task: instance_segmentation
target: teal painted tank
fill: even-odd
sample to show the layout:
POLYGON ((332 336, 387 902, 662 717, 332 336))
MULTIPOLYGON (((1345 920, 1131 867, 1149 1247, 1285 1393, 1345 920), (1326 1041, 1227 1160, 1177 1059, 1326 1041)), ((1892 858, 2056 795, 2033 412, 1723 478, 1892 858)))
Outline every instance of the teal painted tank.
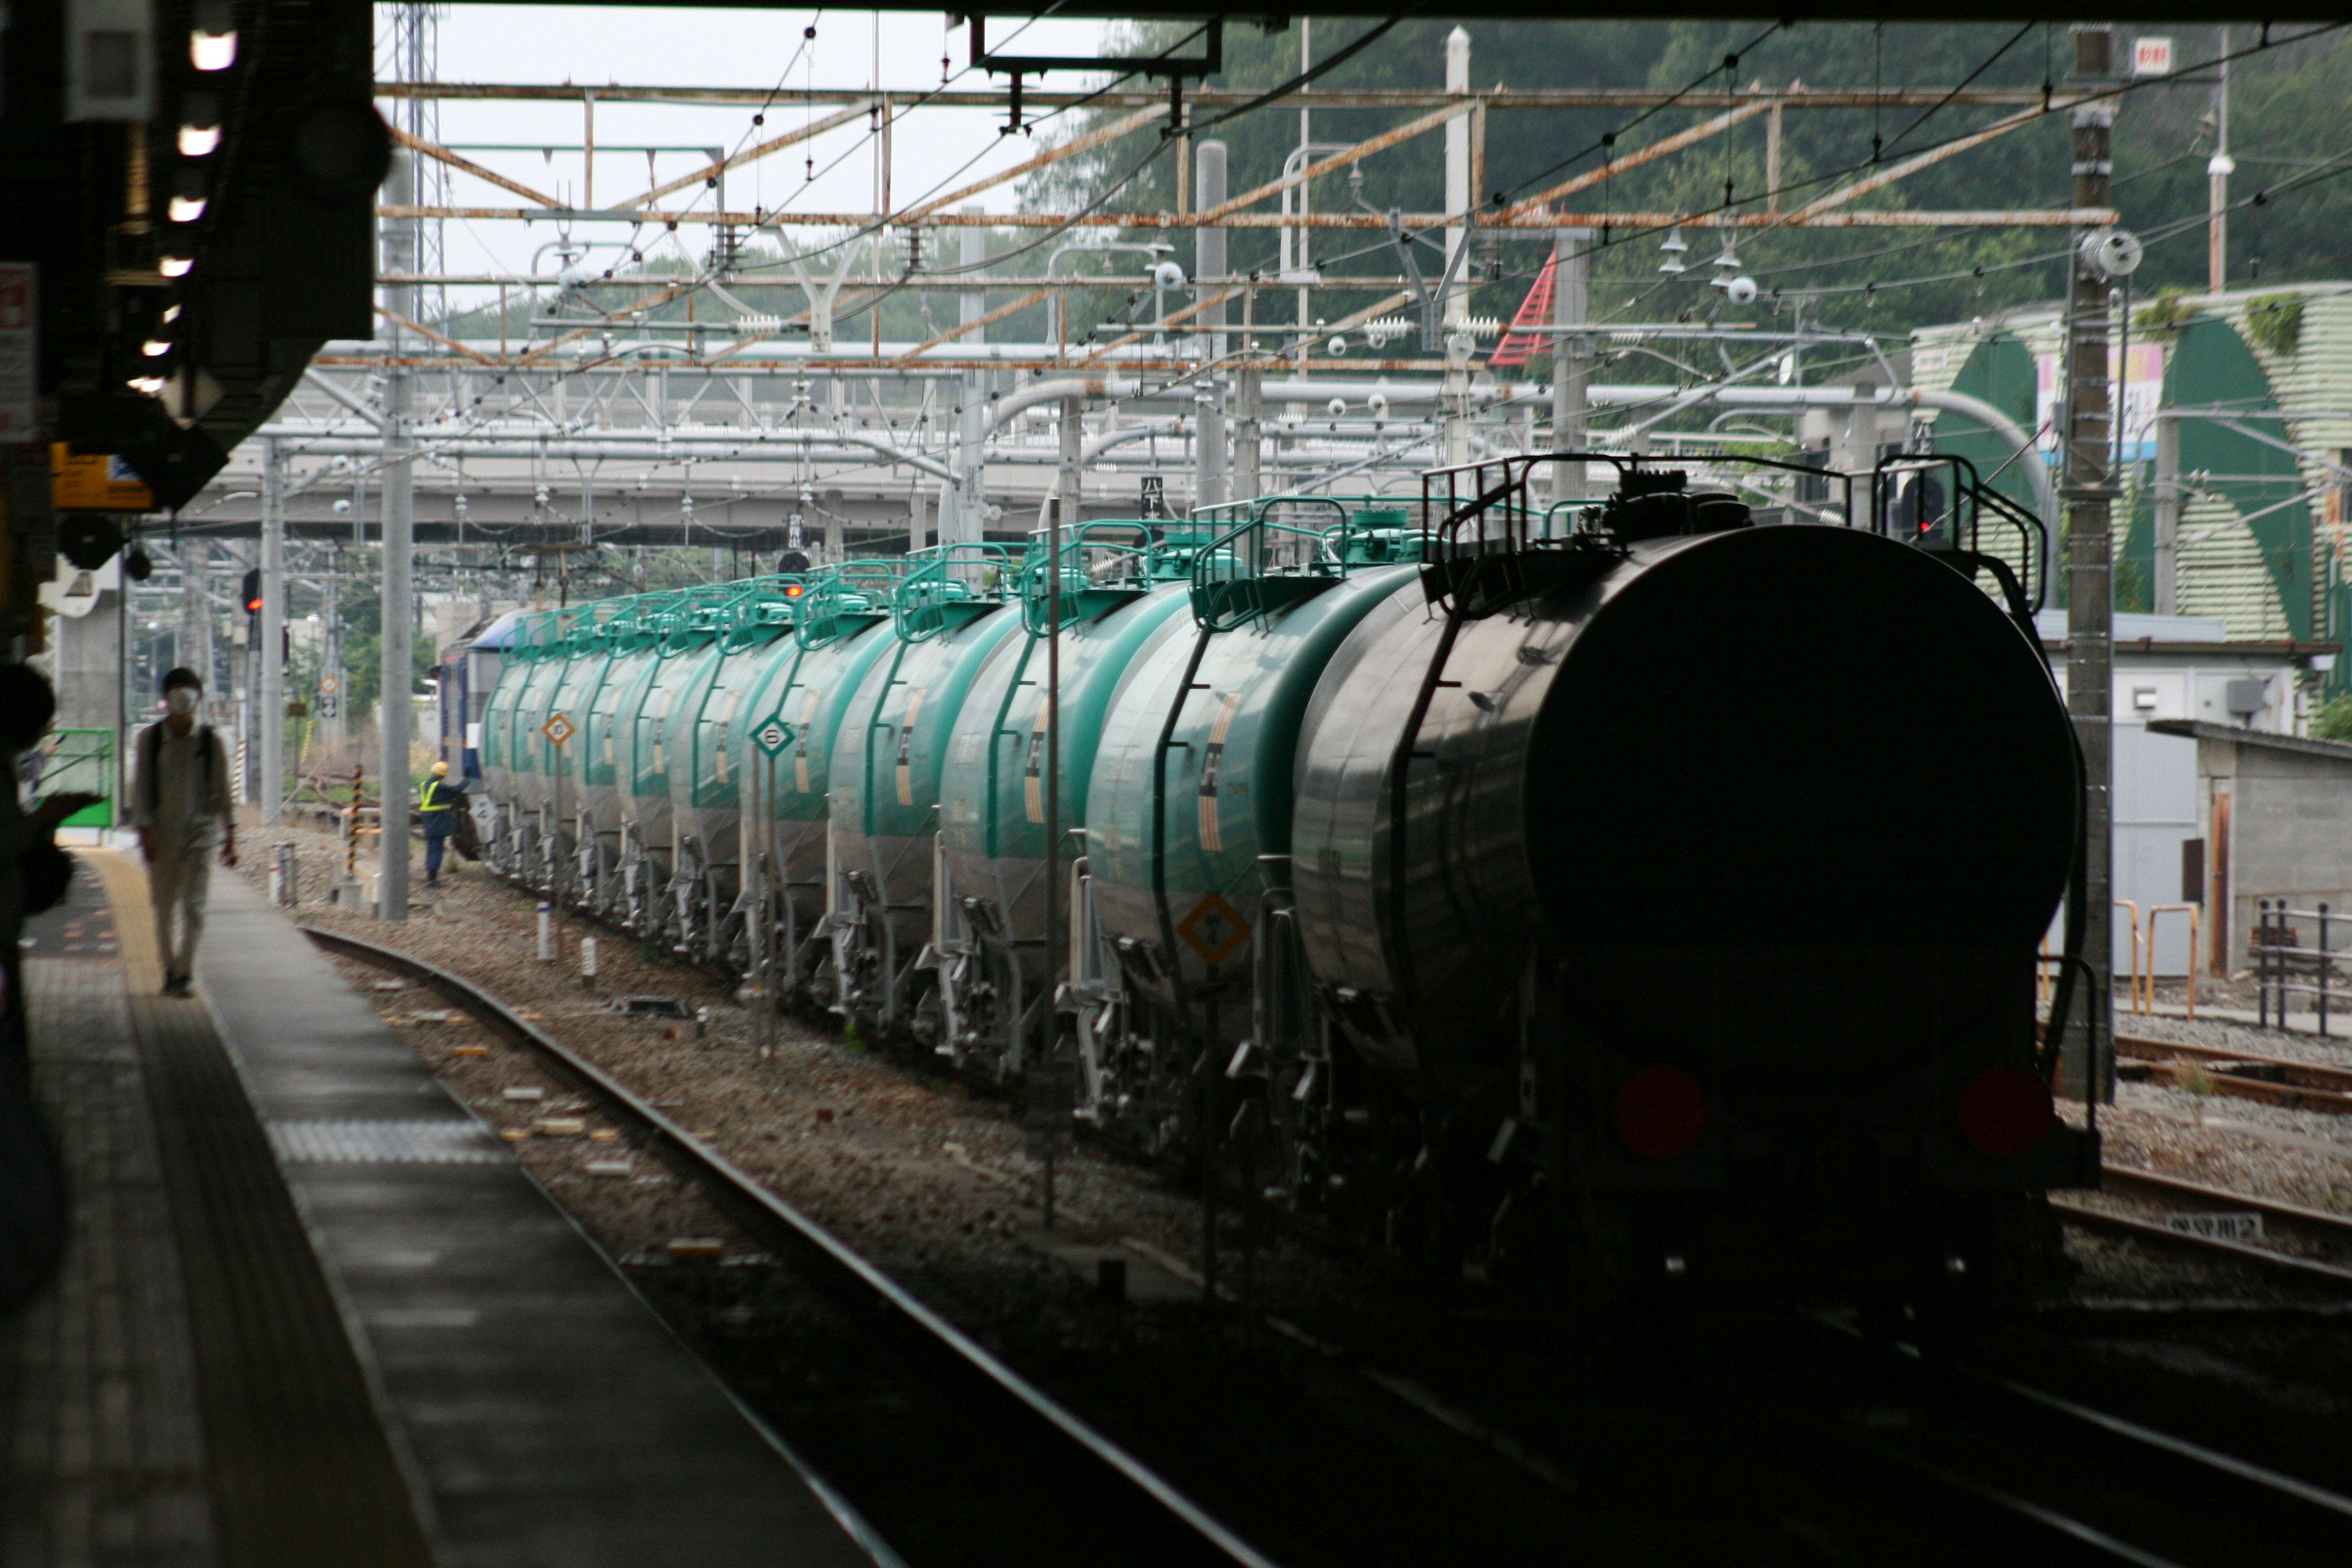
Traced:
MULTIPOLYGON (((1202 1041, 1219 1060, 1250 1037, 1253 941, 1273 895, 1286 884, 1293 818, 1295 755, 1301 722, 1325 666, 1356 626, 1418 572, 1418 564, 1384 561, 1370 542, 1387 531, 1343 513, 1329 528, 1287 521, 1271 500, 1213 542, 1194 562, 1188 598, 1192 614, 1165 622, 1140 654, 1113 710, 1094 763, 1086 836, 1088 903, 1104 942, 1119 955, 1131 1016, 1122 1033, 1136 1049, 1173 1033, 1202 1041)), ((1150 1142, 1179 1138, 1185 1098, 1171 1089, 1188 1062, 1099 1063, 1134 1091, 1135 1104, 1106 1111, 1143 1117, 1131 1131, 1150 1142)))
POLYGON ((570 651, 563 638, 561 612, 545 612, 526 621, 519 644, 529 651, 518 672, 520 678, 505 732, 510 797, 520 808, 537 812, 547 803, 552 780, 548 771, 548 744, 542 732, 556 689, 570 662, 570 651))
POLYGON ((659 657, 653 622, 670 602, 671 595, 647 595, 622 601, 603 629, 608 650, 606 662, 574 716, 583 731, 572 744, 579 749, 585 819, 605 855, 617 858, 620 852, 619 837, 628 805, 623 764, 629 752, 635 704, 659 657))
POLYGON ((728 894, 735 889, 741 855, 740 813, 751 803, 746 771, 757 754, 750 741, 751 727, 774 711, 779 690, 774 684, 794 652, 794 613, 805 591, 802 577, 796 575, 751 580, 725 609, 717 645, 720 658, 707 668, 688 699, 693 708, 687 764, 673 769, 674 807, 680 816, 682 835, 697 843, 704 864, 724 879, 728 894))
MULTIPOLYGON (((954 723, 940 784, 939 879, 949 896, 934 903, 929 960, 938 974, 944 1029, 940 1043, 961 1065, 1009 1074, 1019 1070, 1041 1033, 1045 963, 1047 701, 1051 582, 1042 544, 1030 550, 1020 582, 1021 632, 1001 643, 981 670, 954 723)), ((1062 549, 1058 826, 1065 832, 1084 826, 1094 758, 1109 712, 1137 656, 1162 626, 1187 605, 1191 555, 1184 531, 1161 528, 1159 542, 1148 522, 1101 521, 1074 530, 1062 549)))
POLYGON ((562 666, 550 689, 539 738, 551 804, 560 800, 553 781, 561 776, 561 821, 555 829, 561 850, 568 855, 577 848, 583 834, 594 835, 589 779, 592 752, 587 731, 587 716, 613 665, 615 649, 610 628, 615 613, 625 601, 594 601, 560 613, 563 635, 562 666), (544 728, 559 713, 568 721, 572 733, 560 748, 545 735, 544 728))
POLYGON ((485 792, 491 799, 510 803, 517 798, 520 779, 513 731, 522 692, 538 653, 530 641, 530 625, 528 620, 518 626, 505 653, 499 674, 484 703, 480 752, 485 792))
POLYGON ((837 1007, 881 1027, 916 1027, 917 961, 929 941, 940 781, 956 718, 990 656, 1021 630, 1021 615, 1012 605, 1020 562, 1016 552, 1002 545, 959 543, 918 553, 893 595, 889 647, 872 661, 838 730, 829 778, 836 906, 832 914, 837 1007))
POLYGON ((688 696, 709 662, 719 657, 716 646, 726 603, 733 595, 719 587, 688 590, 653 618, 656 657, 633 702, 624 699, 625 710, 632 720, 626 766, 626 831, 635 853, 644 857, 657 881, 667 881, 677 864, 677 827, 671 775, 683 744, 690 744, 688 696))
POLYGON ((765 814, 784 885, 785 937, 794 959, 786 984, 796 988, 811 982, 818 953, 807 941, 828 909, 829 809, 839 733, 863 683, 876 662, 897 647, 889 619, 893 593, 908 569, 904 560, 852 562, 819 570, 808 577, 794 616, 793 632, 753 701, 760 717, 780 712, 793 734, 775 763, 775 795, 765 814))

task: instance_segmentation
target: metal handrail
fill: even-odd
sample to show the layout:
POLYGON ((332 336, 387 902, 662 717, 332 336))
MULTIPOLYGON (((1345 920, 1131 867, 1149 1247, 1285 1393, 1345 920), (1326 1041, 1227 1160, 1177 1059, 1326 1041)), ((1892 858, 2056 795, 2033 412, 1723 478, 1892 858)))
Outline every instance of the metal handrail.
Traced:
POLYGON ((1051 602, 1058 597, 1062 626, 1072 625, 1084 613, 1076 596, 1082 593, 1122 592, 1139 594, 1148 591, 1153 580, 1151 566, 1157 546, 1150 536, 1151 523, 1133 520, 1099 520, 1062 529, 1057 563, 1048 563, 1047 530, 1033 533, 1017 583, 1024 628, 1033 636, 1045 636, 1051 628, 1051 602), (1102 563, 1118 570, 1099 573, 1088 563, 1088 552, 1108 559, 1102 563), (1060 580, 1056 595, 1052 575, 1058 565, 1060 580), (1130 539, 1110 540, 1105 536, 1118 533, 1133 535, 1130 539))
POLYGON ((2154 1000, 2157 917, 2168 913, 2186 913, 2189 922, 2186 1003, 2186 1017, 2195 1019, 2197 950, 2201 911, 2200 905, 2185 902, 2153 906, 2147 911, 2148 973, 2147 982, 2147 1006, 2140 1010, 2145 1014, 2152 1014, 2154 1000))
POLYGON ((795 638, 805 651, 814 651, 841 639, 852 623, 861 626, 887 615, 898 583, 909 568, 906 557, 885 559, 869 558, 836 563, 818 569, 805 578, 802 606, 794 629, 795 638))
POLYGON ((2352 955, 2352 950, 2336 950, 2330 945, 2330 925, 2342 917, 2323 901, 2314 910, 2294 910, 2283 900, 2260 899, 2255 952, 2258 994, 2258 1024, 2269 1026, 2275 997, 2276 1026, 2286 1030, 2288 996, 2294 992, 2316 997, 2316 1030, 2323 1037, 2329 1034, 2330 1006, 2336 989, 2332 984, 2337 959, 2352 955), (2279 939, 2289 934, 2285 921, 2299 918, 2318 921, 2318 946, 2312 948, 2294 947, 2279 939), (2306 959, 2316 984, 2290 979, 2289 963, 2306 959))
POLYGON ((902 642, 918 643, 937 637, 950 625, 950 612, 957 608, 1001 604, 1012 591, 1011 581, 1017 574, 1011 546, 983 542, 959 542, 909 553, 909 570, 893 587, 890 602, 894 633, 902 642))

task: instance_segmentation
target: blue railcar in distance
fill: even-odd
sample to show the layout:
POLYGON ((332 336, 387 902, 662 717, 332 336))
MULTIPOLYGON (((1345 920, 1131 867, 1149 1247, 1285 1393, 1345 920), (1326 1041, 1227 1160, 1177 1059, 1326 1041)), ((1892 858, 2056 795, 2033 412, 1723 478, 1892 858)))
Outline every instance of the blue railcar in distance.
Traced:
POLYGON ((452 763, 467 779, 481 778, 481 726, 487 703, 526 611, 514 610, 499 616, 441 648, 437 660, 438 700, 437 758, 452 763))

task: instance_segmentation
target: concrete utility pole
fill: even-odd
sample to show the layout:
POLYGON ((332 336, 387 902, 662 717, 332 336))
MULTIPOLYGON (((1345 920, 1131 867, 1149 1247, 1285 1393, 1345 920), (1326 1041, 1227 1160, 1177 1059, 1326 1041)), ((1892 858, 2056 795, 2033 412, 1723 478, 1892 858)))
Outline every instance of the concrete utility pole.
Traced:
MULTIPOLYGON (((1195 500, 1198 505, 1222 505, 1227 499, 1227 456, 1223 374, 1206 374, 1195 388, 1195 500)), ((1212 139, 1198 142, 1193 150, 1196 213, 1223 204, 1227 192, 1227 146, 1223 141, 1212 139)), ((1227 232, 1220 227, 1195 230, 1194 282, 1197 299, 1212 299, 1227 273, 1227 232)), ((1205 363, 1222 359, 1226 348, 1223 331, 1205 331, 1196 336, 1205 363)), ((1226 305, 1220 303, 1202 309, 1195 321, 1204 328, 1223 328, 1226 320, 1226 305)))
POLYGON ((1230 499, 1240 500, 1254 500, 1265 491, 1262 477, 1263 432, 1262 418, 1262 370, 1254 363, 1244 365, 1236 374, 1235 418, 1234 427, 1233 468, 1230 499))
MULTIPOLYGON (((411 371, 397 363, 404 349, 404 331, 394 322, 385 323, 393 364, 387 369, 383 474, 383 570, 381 608, 380 812, 379 915, 386 921, 404 921, 409 912, 409 780, 412 709, 410 699, 413 624, 413 466, 411 371)), ((412 272, 418 242, 415 220, 394 219, 383 229, 383 266, 392 274, 412 272)), ((396 155, 385 193, 391 205, 408 205, 414 183, 414 155, 404 150, 396 155)), ((387 309, 399 318, 412 319, 414 286, 389 287, 387 309)))
MULTIPOLYGON (((1443 302, 1443 321, 1446 341, 1446 361, 1443 462, 1450 467, 1470 461, 1468 400, 1470 374, 1467 355, 1470 291, 1463 272, 1468 262, 1458 254, 1469 242, 1476 197, 1472 188, 1471 125, 1466 114, 1448 121, 1445 127, 1445 213, 1456 221, 1448 232, 1446 248, 1447 274, 1454 279, 1443 302)), ((1466 95, 1470 89, 1470 36, 1458 25, 1447 37, 1445 90, 1466 95)))
MULTIPOLYGON (((1580 332, 1557 331, 1553 340, 1553 450, 1581 450, 1589 441, 1588 384, 1591 347, 1590 336, 1580 332)), ((1555 328, 1582 327, 1590 320, 1590 256, 1596 236, 1591 228, 1570 227, 1554 231, 1552 319, 1555 328)), ((1554 464, 1552 500, 1582 499, 1586 495, 1587 466, 1580 461, 1554 464)))
POLYGON ((2152 490, 2154 519, 2152 608, 2157 615, 2178 614, 2177 571, 2179 527, 2185 497, 2180 483, 2179 423, 2169 408, 2159 408, 2155 422, 2156 459, 2152 490))
POLYGON ((1064 525, 1074 527, 1083 521, 1083 397, 1074 395, 1062 398, 1059 405, 1059 469, 1055 492, 1060 504, 1059 518, 1064 525))
MULTIPOLYGON (((2100 1026, 2111 1005, 2113 961, 2111 748, 2113 632, 2111 517, 2116 496, 2109 384, 2109 286, 2079 236, 2072 255, 2066 364, 2067 420, 2063 498, 2067 508, 2068 701, 2084 759, 2087 873, 2084 890, 2088 995, 2083 1005, 2090 1024, 2065 1034, 2063 1076, 2070 1093, 2106 1096, 2107 1031, 2100 1026)), ((2111 203, 2113 99, 2073 110, 2074 205, 2102 209, 2111 203)), ((2103 85, 2113 79, 2111 27, 2102 24, 2076 26, 2074 78, 2081 86, 2103 85)))
POLYGON ((257 707, 258 733, 260 822, 265 832, 278 826, 283 805, 285 773, 285 648, 286 537, 284 465, 276 440, 263 442, 261 486, 261 591, 257 707))
MULTIPOLYGON (((940 544, 981 541, 984 528, 983 448, 988 433, 987 403, 990 373, 980 369, 963 374, 953 466, 956 477, 943 497, 938 531, 940 544)), ((974 225, 961 229, 960 263, 965 277, 977 273, 986 259, 987 233, 974 225)), ((972 289, 960 294, 960 322, 968 326, 986 315, 986 292, 972 289)), ((986 326, 968 330, 961 342, 974 345, 986 342, 986 326)), ((969 205, 959 211, 977 214, 982 208, 969 205)))

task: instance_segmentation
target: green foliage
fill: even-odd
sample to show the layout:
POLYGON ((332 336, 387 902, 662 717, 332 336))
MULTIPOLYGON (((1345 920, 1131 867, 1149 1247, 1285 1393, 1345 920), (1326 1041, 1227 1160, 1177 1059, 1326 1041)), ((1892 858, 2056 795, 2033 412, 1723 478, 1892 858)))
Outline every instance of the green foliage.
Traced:
MULTIPOLYGON (((1938 232, 1778 228, 1742 231, 1737 254, 1764 291, 1747 317, 1782 326, 1795 310, 1829 324, 1894 333, 2054 298, 2063 283, 2064 237, 2042 228, 1938 232)), ((1763 118, 1565 200, 1580 214, 1670 210, 1696 214, 1685 274, 1663 279, 1655 232, 1610 230, 1594 262, 1594 314, 1650 321, 1703 317, 1718 308, 1706 216, 1723 208, 1727 181, 1738 211, 1759 212, 1765 182, 1766 121, 1763 118)), ((1945 88, 1972 77, 1974 87, 2033 89, 2063 78, 2072 46, 2063 28, 2048 27, 2008 47, 2014 26, 1802 23, 1747 48, 1728 79, 1737 84, 1945 88)), ((1472 22, 1472 79, 1481 89, 1723 87, 1725 56, 1756 38, 1752 22, 1472 22)), ((2116 194, 2126 226, 2154 237, 2137 287, 2203 289, 2208 94, 2186 85, 2132 92, 2116 125, 2116 194)), ((2342 83, 2345 41, 2335 35, 2277 43, 2232 65, 2231 142, 2244 154, 2332 158, 2352 134, 2342 83)), ((1835 190, 1841 183, 2015 113, 2013 107, 1950 105, 1927 109, 1785 111, 1781 179, 1783 210, 1835 190)), ((2012 209, 2050 205, 2070 193, 2068 118, 2061 111, 1854 202, 1853 208, 2012 209)), ((1720 113, 1708 105, 1649 113, 1623 109, 1495 111, 1487 127, 1487 190, 1520 197, 1599 166, 1601 137, 1621 130, 1620 154, 1720 113)), ((2352 181, 2319 181, 2283 190, 2231 224, 2231 279, 2335 276, 2342 271, 2341 233, 2352 226, 2352 181)), ((1102 197, 1114 212, 1173 205, 1174 152, 1150 126, 1039 172, 1022 186, 1028 205, 1065 207, 1102 197)), ((1317 213, 1443 207, 1443 134, 1430 133, 1367 161, 1360 187, 1344 168, 1312 184, 1317 213)), ((1442 85, 1448 19, 1407 22, 1315 84, 1318 89, 1433 89, 1442 85)), ((1221 124, 1234 193, 1276 178, 1300 132, 1296 112, 1264 110, 1221 124)), ((1510 318, 1542 263, 1544 235, 1481 243, 1474 312, 1510 318)), ((1219 87, 1265 89, 1298 71, 1302 27, 1265 34, 1230 26, 1219 87)), ((1313 260, 1327 272, 1395 272, 1394 254, 1378 229, 1318 234, 1313 260)), ((1398 124, 1391 110, 1315 109, 1313 140, 1348 143, 1398 124)), ((1274 229, 1230 235, 1231 270, 1273 270, 1280 241, 1274 229)), ((1176 44, 1192 23, 1132 24, 1115 47, 1142 52, 1176 44)), ((1316 19, 1311 57, 1326 58, 1374 24, 1316 19)), ((1050 134, 1076 133, 1129 111, 1121 108, 1050 123, 1050 134)), ((1329 318, 1379 299, 1326 292, 1316 304, 1329 318)), ((1259 320, 1289 320, 1286 299, 1260 295, 1259 320)), ((2210 45, 2183 39, 2184 65, 2196 66, 2210 45)), ((2132 37, 2120 28, 2114 46, 2127 59, 2132 37)))
POLYGON ((2298 352, 2304 316, 2304 300, 2299 294, 2280 293, 2262 296, 2247 302, 2244 333, 2252 343, 2275 357, 2291 358, 2298 352))
POLYGON ((2200 312, 2189 300, 2189 289, 2175 284, 2159 289, 2154 298, 2133 316, 2133 331, 2143 338, 2168 342, 2175 339, 2200 312))
POLYGON ((2315 739, 2352 743, 2352 693, 2343 693, 2328 700, 2312 723, 2311 733, 2315 739))
POLYGON ((2112 593, 2115 610, 2126 613, 2151 613, 2153 608, 2152 584, 2147 571, 2139 562, 2119 558, 2114 563, 2112 593))

